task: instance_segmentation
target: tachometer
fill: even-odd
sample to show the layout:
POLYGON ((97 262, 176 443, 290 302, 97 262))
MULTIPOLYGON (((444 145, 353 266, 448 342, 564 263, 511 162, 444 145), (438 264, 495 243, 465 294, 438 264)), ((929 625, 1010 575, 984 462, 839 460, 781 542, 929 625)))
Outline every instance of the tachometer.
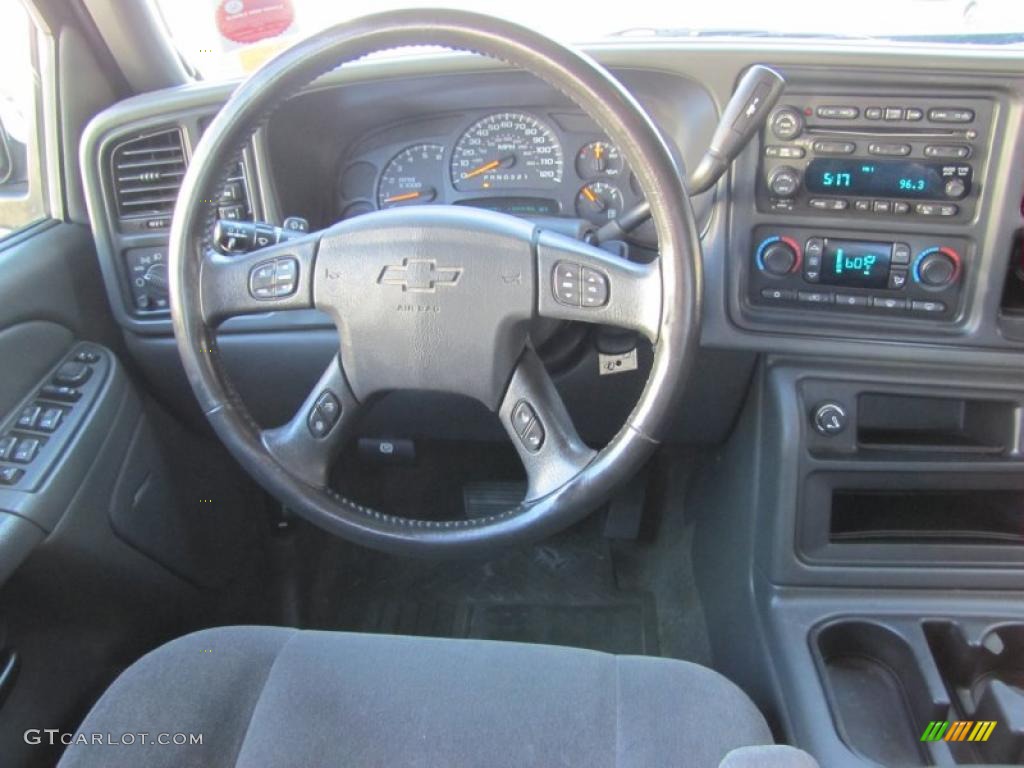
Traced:
POLYGON ((545 188, 561 183, 563 172, 563 153, 561 145, 551 128, 537 118, 522 113, 506 112, 490 115, 479 120, 464 133, 455 146, 451 161, 451 178, 453 184, 459 191, 497 189, 545 188))
POLYGON ((436 201, 443 182, 443 162, 444 148, 441 144, 423 143, 410 146, 403 150, 389 162, 382 173, 378 187, 377 200, 379 208, 388 208, 400 205, 422 204, 436 201))

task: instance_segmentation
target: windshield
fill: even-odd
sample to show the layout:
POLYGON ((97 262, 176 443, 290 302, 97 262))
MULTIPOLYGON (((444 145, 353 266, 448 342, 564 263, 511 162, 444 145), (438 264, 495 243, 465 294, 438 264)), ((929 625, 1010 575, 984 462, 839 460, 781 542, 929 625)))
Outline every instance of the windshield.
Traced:
MULTIPOLYGON (((724 37, 826 38, 854 44, 872 39, 890 44, 940 43, 974 45, 1021 45, 1024 41, 1024 0, 858 0, 854 3, 831 0, 791 0, 774 4, 759 0, 715 0, 711 2, 673 3, 666 0, 631 0, 614 3, 570 3, 547 0, 518 0, 503 6, 481 0, 449 0, 445 6, 496 14, 571 44, 623 38, 724 37)), ((377 11, 418 6, 435 8, 439 3, 410 0, 377 0, 365 4, 327 0, 157 0, 169 30, 183 58, 203 77, 216 79, 245 75, 295 40, 339 21, 377 11)))

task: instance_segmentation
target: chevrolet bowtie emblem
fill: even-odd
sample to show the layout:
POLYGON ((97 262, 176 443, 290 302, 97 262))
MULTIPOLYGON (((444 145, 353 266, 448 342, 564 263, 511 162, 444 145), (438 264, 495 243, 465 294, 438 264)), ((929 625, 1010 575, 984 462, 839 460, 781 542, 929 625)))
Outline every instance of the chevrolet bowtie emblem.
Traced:
POLYGON ((438 267, 436 262, 432 259, 404 259, 401 265, 393 265, 385 267, 382 271, 377 282, 381 284, 401 286, 403 291, 416 292, 434 292, 438 286, 445 286, 450 287, 456 285, 460 278, 463 270, 456 267, 438 267))

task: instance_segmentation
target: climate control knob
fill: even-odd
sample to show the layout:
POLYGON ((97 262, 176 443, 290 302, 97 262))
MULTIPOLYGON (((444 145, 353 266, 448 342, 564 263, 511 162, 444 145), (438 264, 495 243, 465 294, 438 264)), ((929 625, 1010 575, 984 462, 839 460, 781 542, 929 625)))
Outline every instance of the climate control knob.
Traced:
POLYGON ((782 198, 788 198, 794 196, 800 187, 800 172, 795 168, 788 166, 780 166, 772 171, 768 178, 768 187, 770 191, 774 196, 782 198))
POLYGON ((769 128, 775 137, 782 140, 790 140, 795 138, 802 132, 804 123, 803 117, 800 111, 792 107, 781 107, 772 114, 769 120, 769 128))
POLYGON ((769 274, 777 276, 783 276, 795 271, 799 267, 801 256, 799 245, 789 238, 771 237, 762 242, 757 251, 757 264, 760 270, 769 274))
POLYGON ((961 268, 961 260, 959 254, 951 248, 945 247, 934 247, 920 253, 914 263, 913 273, 915 281, 924 286, 931 288, 943 288, 953 283, 958 279, 961 268))

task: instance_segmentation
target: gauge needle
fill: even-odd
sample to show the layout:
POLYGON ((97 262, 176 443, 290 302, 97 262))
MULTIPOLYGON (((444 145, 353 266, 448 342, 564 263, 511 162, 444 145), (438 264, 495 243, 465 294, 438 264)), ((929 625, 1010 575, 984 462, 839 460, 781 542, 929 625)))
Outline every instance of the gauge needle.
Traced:
POLYGON ((463 180, 472 178, 479 175, 495 169, 503 165, 508 166, 514 160, 514 156, 509 156, 504 158, 493 160, 470 171, 464 174, 462 178, 463 180))
POLYGON ((434 198, 434 188, 424 188, 426 189, 397 194, 384 199, 383 203, 393 203, 413 200, 423 198, 428 201, 434 198))
POLYGON ((597 143, 594 148, 595 162, 596 167, 599 172, 603 172, 605 169, 605 163, 603 157, 603 145, 597 143))
POLYGON ((584 196, 600 211, 604 211, 606 207, 601 199, 591 191, 589 187, 584 187, 582 191, 584 196))

